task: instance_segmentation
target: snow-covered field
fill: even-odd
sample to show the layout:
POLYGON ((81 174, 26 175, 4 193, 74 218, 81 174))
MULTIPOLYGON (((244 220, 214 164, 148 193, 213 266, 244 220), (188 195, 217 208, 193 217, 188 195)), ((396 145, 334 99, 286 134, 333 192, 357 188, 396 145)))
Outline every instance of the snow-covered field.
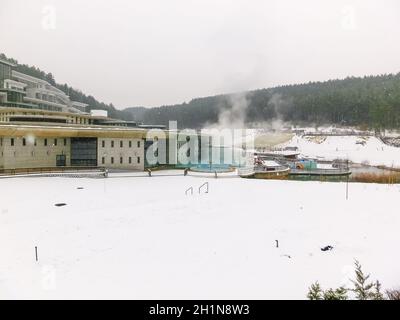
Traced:
POLYGON ((392 166, 400 168, 400 148, 385 145, 382 141, 374 137, 341 136, 313 137, 307 136, 303 137, 295 136, 289 142, 280 146, 294 146, 298 147, 301 154, 310 157, 316 157, 328 160, 341 159, 348 159, 356 163, 367 163, 371 165, 384 165, 391 168, 392 166))
POLYGON ((305 298, 310 284, 318 279, 323 287, 345 285, 353 274, 353 260, 358 259, 374 279, 379 279, 386 288, 400 286, 400 214, 398 208, 400 185, 349 184, 349 200, 345 200, 345 183, 333 183, 232 179, 209 179, 186 176, 160 177, 117 177, 104 179, 48 178, 26 178, 0 179, 0 298, 165 298, 246 299, 305 298), (198 194, 197 188, 207 180, 211 192, 198 194), (185 196, 185 189, 194 186, 195 194, 185 196), (320 248, 329 245, 334 247, 333 251, 322 252, 320 248), (39 262, 35 261, 35 246, 37 246, 39 262), (67 203, 65 207, 55 207, 55 203, 67 203), (275 240, 279 240, 279 248, 275 248, 275 240))

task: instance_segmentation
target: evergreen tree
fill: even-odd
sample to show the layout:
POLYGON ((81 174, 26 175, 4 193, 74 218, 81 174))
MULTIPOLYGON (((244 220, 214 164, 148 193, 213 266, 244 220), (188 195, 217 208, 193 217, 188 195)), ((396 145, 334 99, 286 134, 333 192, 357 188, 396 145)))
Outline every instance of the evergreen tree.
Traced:
POLYGON ((355 272, 356 276, 355 280, 351 280, 354 286, 354 288, 349 289, 342 287, 335 289, 329 289, 324 291, 321 287, 318 282, 313 283, 308 291, 307 298, 310 300, 348 300, 348 292, 350 291, 355 293, 355 299, 360 300, 385 300, 386 298, 391 300, 395 300, 400 298, 399 291, 396 290, 386 291, 386 296, 382 293, 381 284, 379 281, 373 282, 369 282, 370 275, 363 274, 361 265, 356 259, 355 264, 355 272))
POLYGON ((307 295, 307 298, 310 300, 323 300, 323 295, 324 295, 319 283, 318 282, 314 282, 309 289, 309 291, 307 295))
POLYGON ((354 285, 354 289, 352 291, 356 293, 356 298, 359 300, 367 300, 373 297, 373 292, 372 292, 375 286, 375 284, 371 282, 367 282, 371 275, 365 275, 362 270, 360 263, 356 260, 355 263, 355 267, 356 278, 355 280, 351 280, 354 285))

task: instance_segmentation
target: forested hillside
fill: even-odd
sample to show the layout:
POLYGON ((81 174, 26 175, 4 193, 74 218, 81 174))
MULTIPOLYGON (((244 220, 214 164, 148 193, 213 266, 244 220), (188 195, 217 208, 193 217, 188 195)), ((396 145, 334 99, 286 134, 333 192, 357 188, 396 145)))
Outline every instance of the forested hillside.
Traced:
MULTIPOLYGON (((341 80, 336 80, 278 87, 253 91, 245 93, 247 103, 241 105, 245 123, 251 123, 269 121, 276 119, 295 123, 312 124, 330 124, 357 125, 372 128, 400 128, 400 73, 394 74, 356 78, 352 77, 341 80)), ((197 128, 207 124, 218 122, 221 114, 235 106, 235 99, 228 95, 222 95, 195 99, 188 103, 149 109, 140 115, 143 121, 163 124, 167 124, 169 120, 178 120, 179 126, 197 128)), ((135 108, 129 108, 129 112, 134 112, 135 108)))

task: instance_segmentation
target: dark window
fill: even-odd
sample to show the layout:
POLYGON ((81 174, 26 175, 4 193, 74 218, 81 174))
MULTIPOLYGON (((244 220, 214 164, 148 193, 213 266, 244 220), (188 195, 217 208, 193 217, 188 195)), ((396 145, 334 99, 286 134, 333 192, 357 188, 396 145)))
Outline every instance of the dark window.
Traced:
POLYGON ((37 141, 38 140, 34 139, 34 146, 37 146, 37 141))
POLYGON ((120 146, 122 149, 123 145, 123 141, 120 141, 120 146))
POLYGON ((10 142, 12 147, 13 145, 14 147, 14 138, 11 138, 10 142))
POLYGON ((140 141, 137 142, 137 147, 140 148, 140 141))
POLYGON ((102 148, 105 148, 105 141, 103 139, 102 144, 102 148))
POLYGON ((111 141, 111 147, 114 148, 114 141, 111 141))
POLYGON ((56 158, 56 165, 57 167, 62 166, 66 166, 66 156, 64 155, 57 155, 56 158))
POLYGON ((105 157, 102 157, 102 164, 105 164, 105 157))
POLYGON ((71 166, 85 166, 94 167, 98 165, 97 151, 98 143, 97 138, 71 138, 70 142, 71 146, 71 166))
POLYGON ((129 164, 133 163, 132 162, 132 157, 129 157, 129 164))
POLYGON ((123 157, 120 157, 120 164, 124 163, 123 162, 123 157))
POLYGON ((47 139, 44 139, 44 146, 47 146, 47 139))
POLYGON ((111 157, 111 164, 114 164, 114 157, 111 157))
POLYGON ((26 146, 26 140, 24 137, 22 141, 23 146, 26 146))
POLYGON ((140 157, 137 158, 137 162, 139 165, 140 161, 140 157))
POLYGON ((132 146, 132 141, 129 141, 129 148, 133 147, 132 146))
POLYGON ((43 122, 62 123, 67 123, 67 120, 63 119, 44 118, 35 118, 25 117, 21 118, 21 117, 17 115, 15 116, 10 117, 10 121, 23 122, 43 122))
POLYGON ((67 144, 67 139, 64 139, 64 146, 68 145, 67 144))
POLYGON ((56 140, 58 139, 54 139, 54 146, 57 146, 58 141, 56 140))

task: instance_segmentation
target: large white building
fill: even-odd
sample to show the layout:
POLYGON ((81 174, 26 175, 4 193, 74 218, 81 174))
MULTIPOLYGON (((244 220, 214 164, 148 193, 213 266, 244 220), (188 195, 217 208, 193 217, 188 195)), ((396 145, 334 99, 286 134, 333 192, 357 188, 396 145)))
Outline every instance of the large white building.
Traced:
POLYGON ((0 103, 4 106, 28 109, 36 109, 60 112, 69 113, 85 114, 87 105, 79 102, 71 101, 70 99, 65 93, 44 80, 24 74, 13 69, 16 66, 4 60, 0 60, 0 103))
POLYGON ((73 101, 63 92, 46 81, 30 76, 14 70, 15 65, 0 59, 0 171, 6 172, 11 170, 20 171, 35 168, 77 167, 102 167, 144 170, 145 164, 145 157, 144 153, 146 129, 132 122, 109 118, 106 111, 95 111, 88 112, 86 104, 73 101))

